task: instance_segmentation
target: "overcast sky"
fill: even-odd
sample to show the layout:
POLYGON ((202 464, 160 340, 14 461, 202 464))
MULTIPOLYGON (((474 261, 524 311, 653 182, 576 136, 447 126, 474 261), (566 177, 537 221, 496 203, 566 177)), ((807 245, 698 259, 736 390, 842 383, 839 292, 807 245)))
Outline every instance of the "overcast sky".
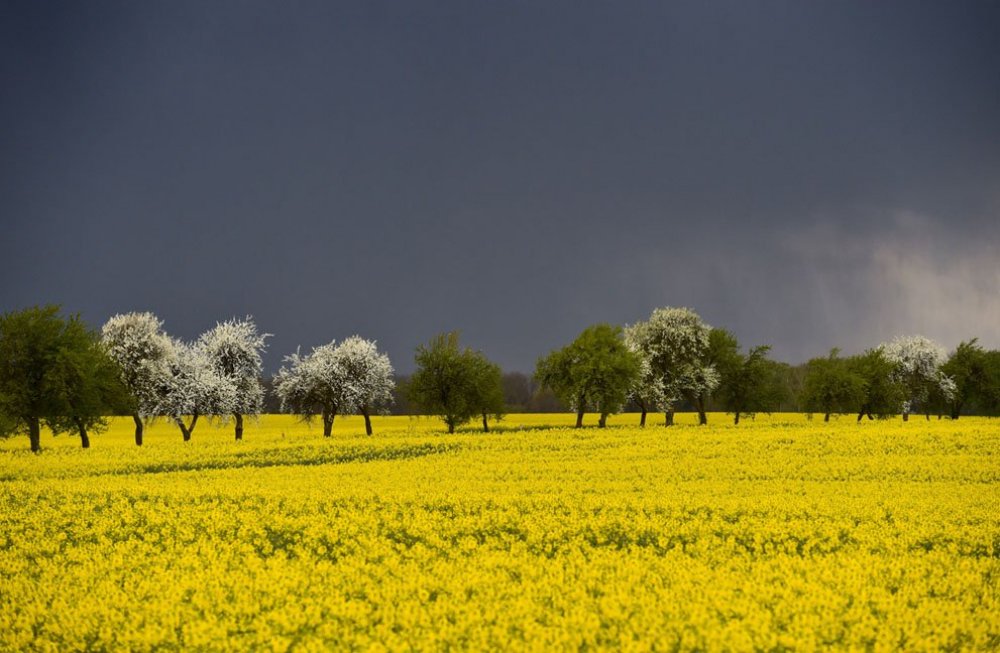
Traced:
POLYGON ((154 310, 172 334, 191 339, 223 318, 252 314, 272 338, 267 367, 276 369, 283 355, 357 333, 378 340, 402 371, 411 371, 413 347, 438 332, 455 329, 507 369, 532 370, 536 359, 594 322, 630 323, 661 305, 692 306, 711 324, 732 329, 745 345, 771 343, 778 358, 797 363, 837 345, 852 353, 901 333, 924 333, 950 348, 971 335, 1000 347, 1000 4, 951 2, 654 2, 213 2, 4 2, 0 16, 0 311, 56 302, 98 326, 114 312, 154 310))

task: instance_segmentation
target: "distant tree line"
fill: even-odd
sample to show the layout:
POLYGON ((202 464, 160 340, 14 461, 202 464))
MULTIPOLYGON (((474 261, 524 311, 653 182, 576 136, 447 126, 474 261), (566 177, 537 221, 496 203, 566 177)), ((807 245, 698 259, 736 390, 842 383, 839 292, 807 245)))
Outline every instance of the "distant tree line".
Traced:
POLYGON ((32 451, 39 451, 41 428, 79 435, 83 448, 90 446, 90 435, 106 428, 108 415, 130 415, 135 423, 135 445, 142 445, 145 425, 152 419, 166 419, 177 425, 183 440, 189 442, 200 418, 233 420, 235 440, 243 439, 244 418, 266 412, 294 413, 309 421, 319 416, 328 437, 338 414, 363 415, 367 435, 372 435, 372 414, 436 414, 450 432, 475 419, 485 431, 508 412, 575 412, 577 427, 583 427, 586 412, 597 413, 599 427, 605 427, 608 416, 625 410, 639 412, 639 424, 645 427, 649 414, 662 414, 665 426, 673 425, 676 411, 692 410, 705 425, 710 411, 725 411, 737 423, 760 412, 801 411, 824 416, 851 414, 859 420, 918 414, 956 419, 967 414, 1000 414, 1000 351, 984 349, 975 338, 961 343, 951 352, 923 336, 903 336, 851 357, 836 350, 796 367, 771 359, 769 345, 743 347, 729 330, 709 326, 690 308, 657 308, 647 320, 625 326, 598 324, 584 329, 574 341, 539 358, 533 375, 503 371, 481 352, 461 345, 458 332, 441 334, 416 349, 414 374, 397 376, 389 359, 372 341, 356 336, 289 355, 275 376, 265 379, 261 358, 269 335, 259 331, 252 318, 222 322, 189 343, 166 334, 161 320, 151 313, 116 314, 96 332, 75 315, 63 317, 58 306, 45 306, 0 315, 0 436, 27 434, 32 451))

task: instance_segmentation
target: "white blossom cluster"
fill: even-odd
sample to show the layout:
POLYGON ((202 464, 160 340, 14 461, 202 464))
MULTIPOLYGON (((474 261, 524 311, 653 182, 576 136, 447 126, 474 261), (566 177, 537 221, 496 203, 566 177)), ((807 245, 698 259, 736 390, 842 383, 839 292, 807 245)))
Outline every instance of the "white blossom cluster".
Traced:
POLYGON ((184 343, 164 333, 162 321, 151 313, 129 313, 113 316, 102 328, 102 340, 109 354, 118 365, 123 381, 136 400, 136 413, 143 418, 166 416, 176 419, 186 415, 224 416, 259 413, 263 406, 262 367, 261 355, 267 334, 259 334, 252 319, 220 323, 193 343, 184 343))
POLYGON ((953 379, 942 372, 941 367, 946 360, 946 350, 931 339, 918 335, 912 336, 900 336, 881 346, 884 355, 894 368, 894 380, 901 383, 906 389, 908 395, 903 407, 903 413, 909 413, 915 407, 927 401, 931 392, 938 391, 946 400, 952 400, 957 392, 957 387, 953 379))
POLYGON ((387 355, 379 352, 374 341, 370 341, 357 336, 351 336, 342 342, 336 349, 335 354, 343 375, 344 393, 348 405, 355 411, 366 413, 373 410, 383 410, 391 404, 395 383, 393 378, 394 370, 387 355))
POLYGON ((643 349, 638 339, 639 335, 639 325, 625 326, 624 337, 626 347, 639 358, 639 373, 635 382, 629 393, 629 398, 637 403, 647 411, 654 412, 667 407, 667 402, 664 394, 662 377, 654 372, 648 353, 643 349))
POLYGON ((172 369, 179 355, 177 343, 162 330, 163 323, 152 312, 117 314, 104 323, 101 334, 103 343, 110 357, 117 363, 125 386, 136 400, 136 413, 143 418, 156 415, 164 389, 172 376, 172 369))
POLYGON ((257 415, 263 408, 264 389, 261 380, 263 365, 261 356, 266 347, 266 339, 271 334, 260 334, 252 318, 248 317, 244 320, 231 320, 220 323, 202 335, 195 344, 195 348, 203 354, 212 370, 227 380, 234 388, 236 396, 233 413, 257 415))
POLYGON ((302 356, 298 352, 285 358, 286 364, 275 376, 275 391, 280 399, 283 411, 299 413, 306 417, 321 413, 333 415, 358 412, 367 413, 383 410, 391 403, 394 386, 393 369, 388 356, 378 351, 375 342, 352 335, 339 345, 333 342, 315 348, 308 355, 302 356))
POLYGON ((648 360, 651 371, 648 380, 651 386, 642 391, 648 396, 658 398, 664 410, 669 410, 686 395, 700 395, 711 392, 718 386, 720 379, 713 365, 704 363, 708 352, 710 327, 692 309, 667 307, 654 310, 649 319, 626 328, 626 339, 648 360))
POLYGON ((227 416, 236 413, 240 403, 236 385, 227 377, 220 373, 214 368, 206 351, 198 343, 190 344, 175 340, 173 344, 178 354, 170 367, 170 374, 159 395, 155 414, 167 416, 177 419, 184 415, 227 416))
POLYGON ((302 356, 297 352, 285 358, 286 365, 281 368, 274 378, 274 389, 281 402, 282 411, 300 413, 307 418, 318 413, 335 414, 345 411, 348 405, 342 381, 343 375, 335 355, 336 349, 335 340, 330 343, 316 347, 308 355, 302 356))

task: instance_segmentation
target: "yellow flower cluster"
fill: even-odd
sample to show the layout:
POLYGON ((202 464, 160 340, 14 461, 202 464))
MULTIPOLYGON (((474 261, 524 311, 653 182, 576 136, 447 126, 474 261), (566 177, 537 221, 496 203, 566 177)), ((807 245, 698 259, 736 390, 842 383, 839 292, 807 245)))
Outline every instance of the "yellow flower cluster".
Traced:
POLYGON ((227 425, 200 426, 188 444, 170 424, 154 424, 142 449, 131 444, 131 420, 118 420, 85 451, 65 436, 44 438, 42 455, 31 455, 22 441, 0 442, 0 650, 568 650, 998 649, 1000 638, 1000 422, 988 419, 870 422, 808 420, 800 415, 762 416, 734 427, 717 414, 705 428, 684 414, 676 427, 635 427, 636 415, 616 416, 608 429, 569 429, 569 416, 510 416, 495 432, 442 435, 440 423, 428 418, 378 418, 370 439, 357 418, 339 419, 332 439, 283 415, 248 424, 244 442, 235 442, 227 425))

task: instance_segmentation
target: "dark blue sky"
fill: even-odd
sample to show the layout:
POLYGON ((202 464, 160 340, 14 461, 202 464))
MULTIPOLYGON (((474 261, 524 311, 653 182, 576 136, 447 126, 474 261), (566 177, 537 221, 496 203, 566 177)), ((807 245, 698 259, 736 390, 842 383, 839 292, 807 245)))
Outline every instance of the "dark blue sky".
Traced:
POLYGON ((275 368, 284 354, 356 333, 378 339, 401 370, 411 370, 413 346, 451 328, 509 369, 531 370, 537 356, 567 341, 591 322, 635 322, 660 305, 691 305, 712 324, 733 329, 745 344, 771 343, 777 356, 794 363, 838 345, 852 352, 901 333, 923 332, 950 347, 966 336, 1000 347, 1000 6, 995 3, 796 2, 670 3, 449 2, 266 2, 3 2, 0 11, 0 311, 56 301, 98 325, 116 311, 153 310, 177 336, 190 338, 222 319, 251 313, 273 337, 268 366, 275 368))

